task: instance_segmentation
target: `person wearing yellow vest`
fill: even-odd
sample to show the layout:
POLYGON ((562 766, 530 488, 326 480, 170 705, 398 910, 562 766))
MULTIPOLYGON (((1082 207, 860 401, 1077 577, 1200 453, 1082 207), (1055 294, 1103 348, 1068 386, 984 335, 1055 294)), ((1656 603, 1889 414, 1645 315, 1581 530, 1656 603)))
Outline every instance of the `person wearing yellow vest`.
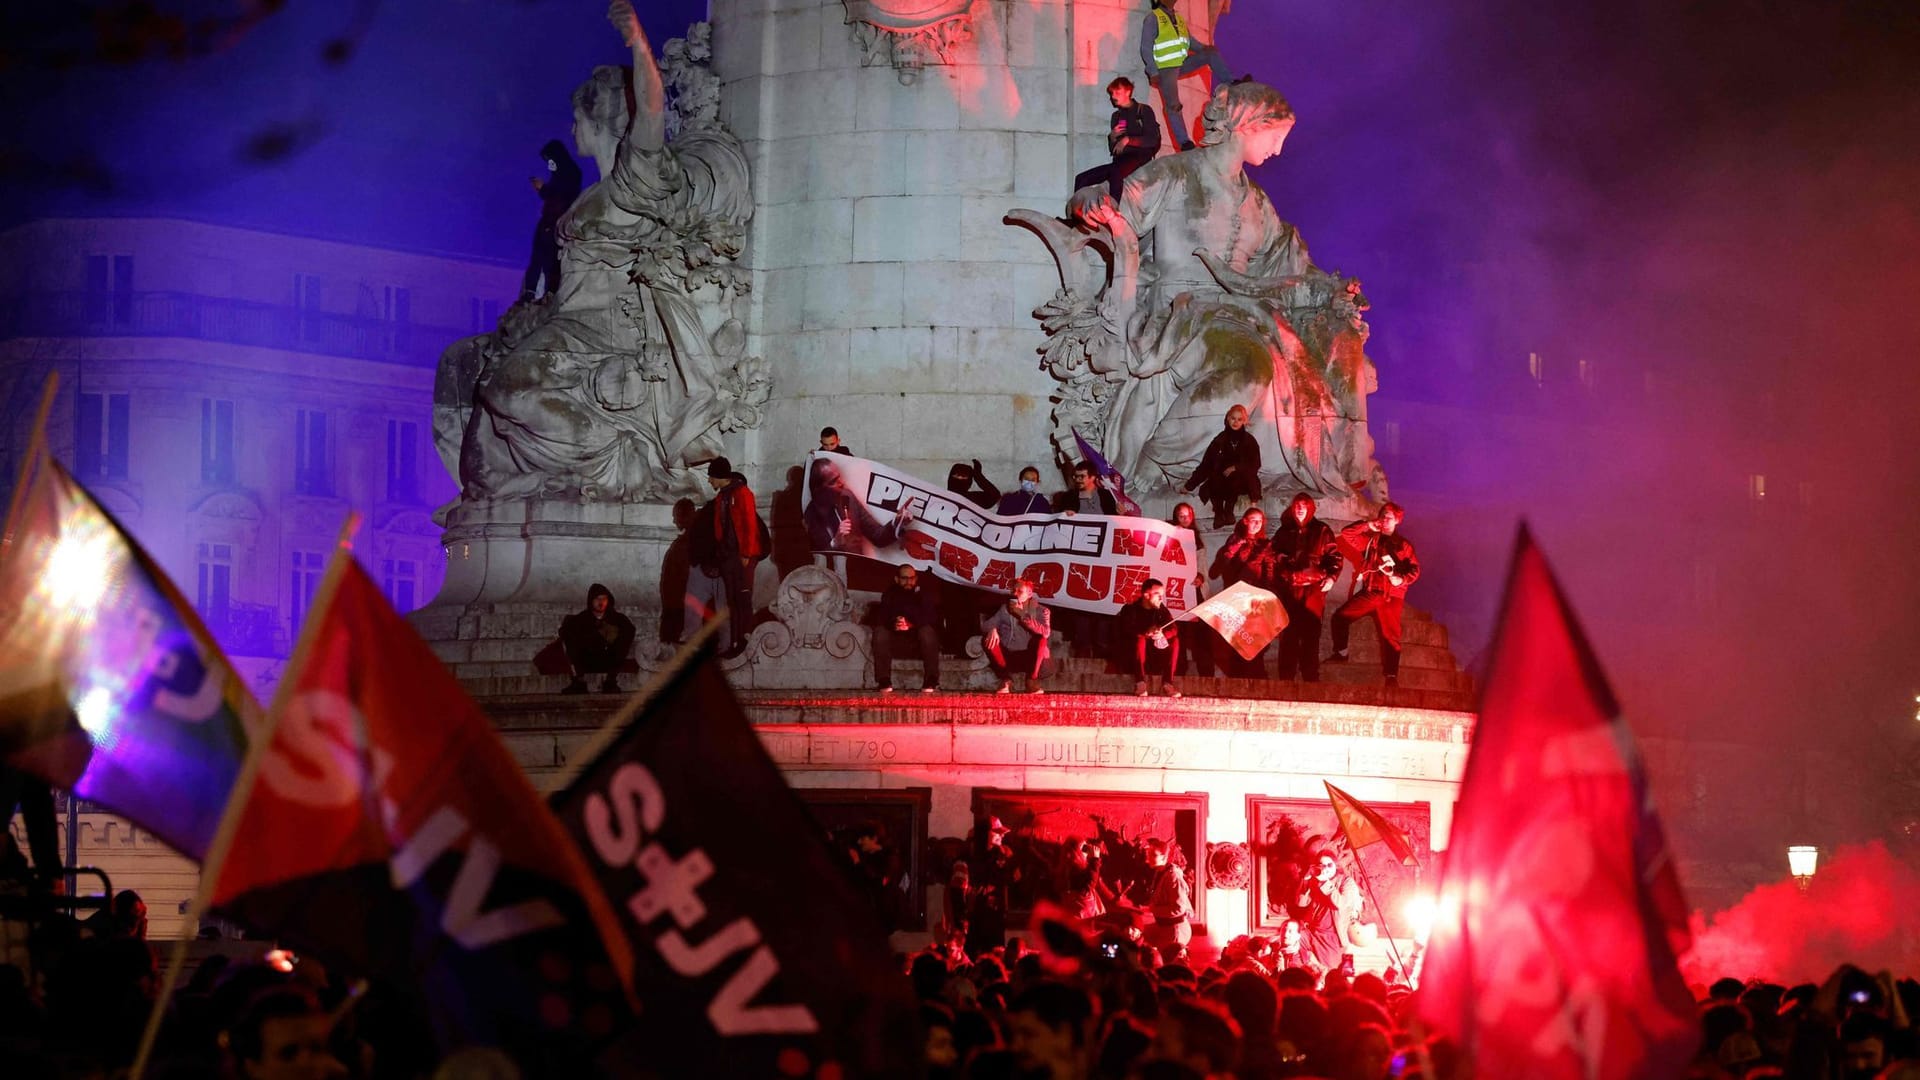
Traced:
POLYGON ((1178 85, 1180 78, 1205 68, 1210 69, 1216 89, 1233 79, 1216 49, 1193 38, 1184 19, 1171 7, 1171 0, 1153 0, 1152 7, 1141 24, 1140 53, 1150 85, 1159 89, 1163 105, 1163 113, 1173 139, 1181 151, 1193 149, 1192 135, 1185 122, 1179 98, 1178 85))

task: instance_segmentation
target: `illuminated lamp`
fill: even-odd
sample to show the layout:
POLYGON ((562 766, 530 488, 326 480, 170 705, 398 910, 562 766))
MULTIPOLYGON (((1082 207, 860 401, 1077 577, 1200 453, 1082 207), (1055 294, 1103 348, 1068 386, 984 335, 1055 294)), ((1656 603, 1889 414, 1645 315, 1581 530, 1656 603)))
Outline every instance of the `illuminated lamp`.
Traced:
POLYGON ((1787 852, 1789 867, 1801 891, 1806 891, 1817 868, 1818 847, 1810 845, 1795 845, 1788 848, 1787 852))

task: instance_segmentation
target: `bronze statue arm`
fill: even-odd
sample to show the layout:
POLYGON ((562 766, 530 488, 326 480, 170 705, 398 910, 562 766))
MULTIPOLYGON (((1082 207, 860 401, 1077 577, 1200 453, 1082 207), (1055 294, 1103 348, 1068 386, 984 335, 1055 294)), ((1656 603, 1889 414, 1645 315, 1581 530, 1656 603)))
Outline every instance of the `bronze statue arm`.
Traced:
POLYGON ((635 107, 630 127, 625 137, 643 151, 657 151, 665 146, 665 97, 663 81, 644 30, 629 0, 613 0, 608 9, 608 18, 631 49, 633 59, 635 107))

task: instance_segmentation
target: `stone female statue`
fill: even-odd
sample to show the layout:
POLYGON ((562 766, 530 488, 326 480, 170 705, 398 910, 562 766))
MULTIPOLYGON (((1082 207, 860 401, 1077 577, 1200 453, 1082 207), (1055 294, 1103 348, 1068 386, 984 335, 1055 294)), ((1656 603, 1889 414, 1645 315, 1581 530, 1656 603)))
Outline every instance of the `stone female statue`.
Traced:
POLYGON ((1384 490, 1365 430, 1365 397, 1373 388, 1357 284, 1314 267, 1296 230, 1279 219, 1267 197, 1244 171, 1279 153, 1295 119, 1286 101, 1269 86, 1241 83, 1217 88, 1206 110, 1198 148, 1159 158, 1129 176, 1117 201, 1099 186, 1076 192, 1067 211, 1081 228, 1024 210, 1009 216, 1046 238, 1062 268, 1063 291, 1040 315, 1056 340, 1048 349, 1051 369, 1068 384, 1061 411, 1102 430, 1102 452, 1132 481, 1161 491, 1184 482, 1198 465, 1227 405, 1244 401, 1253 415, 1248 428, 1260 441, 1264 486, 1347 498, 1372 483, 1384 490), (1091 244, 1107 249, 1109 265, 1090 277, 1084 250, 1091 244), (1151 254, 1143 258, 1142 239, 1149 237, 1151 254))
POLYGON ((466 405, 459 461, 463 503, 542 495, 612 501, 644 501, 700 488, 692 466, 718 456, 729 396, 725 387, 746 340, 730 309, 745 280, 732 266, 751 212, 747 161, 737 140, 715 122, 666 140, 665 85, 641 25, 627 0, 615 0, 608 17, 632 50, 633 73, 603 65, 573 94, 573 137, 579 152, 597 162, 601 179, 582 193, 556 226, 562 269, 559 291, 542 302, 515 305, 494 334, 458 344, 444 357, 437 397, 441 410, 466 405))

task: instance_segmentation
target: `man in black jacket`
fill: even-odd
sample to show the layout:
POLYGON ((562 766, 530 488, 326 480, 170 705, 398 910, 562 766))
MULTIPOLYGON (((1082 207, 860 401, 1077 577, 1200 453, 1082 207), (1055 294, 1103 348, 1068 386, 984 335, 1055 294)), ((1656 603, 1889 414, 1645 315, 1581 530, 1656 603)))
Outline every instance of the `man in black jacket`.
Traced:
POLYGON ((557 224, 582 191, 582 172, 559 140, 549 140, 541 150, 549 175, 545 178, 533 177, 530 182, 541 199, 542 208, 535 232, 528 266, 524 274, 520 298, 524 301, 532 300, 543 276, 545 280, 545 294, 550 296, 558 291, 561 269, 556 233, 557 224))
POLYGON ((616 610, 611 592, 603 584, 595 583, 590 588, 586 608, 563 619, 559 635, 574 678, 562 693, 575 694, 587 692, 586 674, 602 674, 601 692, 619 693, 617 673, 629 658, 635 639, 635 627, 629 619, 616 610))
POLYGON ((1088 462, 1083 461, 1074 466, 1071 475, 1072 488, 1057 498, 1055 509, 1057 513, 1072 514, 1082 513, 1119 516, 1118 503, 1112 492, 1100 483, 1096 472, 1088 462))
POLYGON ((1160 125, 1151 107, 1135 100, 1133 83, 1125 77, 1117 77, 1108 85, 1107 91, 1114 110, 1110 119, 1108 139, 1111 162, 1082 172, 1074 180, 1074 190, 1103 182, 1107 183, 1110 196, 1116 200, 1120 197, 1123 183, 1127 176, 1154 158, 1161 147, 1160 125))
POLYGON ((1317 682, 1319 677, 1319 642, 1327 598, 1340 569, 1340 557, 1331 528, 1315 516, 1316 502, 1303 491, 1294 497, 1270 543, 1275 588, 1289 619, 1280 637, 1277 678, 1317 682))
POLYGON ((1134 690, 1136 696, 1148 696, 1151 676, 1163 676, 1165 696, 1176 698, 1181 696, 1173 677, 1178 668, 1179 638, 1171 624, 1175 616, 1165 607, 1166 587, 1160 580, 1148 579, 1142 587, 1139 596, 1120 612, 1120 635, 1128 651, 1122 658, 1135 681, 1134 690))
POLYGON ((896 570, 895 582, 881 596, 871 639, 876 683, 881 694, 892 693, 892 657, 899 637, 907 636, 918 649, 923 663, 923 693, 937 692, 940 673, 940 658, 937 632, 938 608, 933 591, 923 586, 916 568, 902 565, 896 570))
POLYGON ((1224 430, 1212 440, 1198 465, 1183 487, 1186 492, 1198 491, 1200 497, 1214 508, 1213 528, 1231 527, 1236 499, 1244 494, 1251 502, 1257 502, 1261 495, 1260 478, 1261 456, 1257 439, 1246 430, 1249 414, 1245 406, 1236 404, 1226 413, 1224 430))

